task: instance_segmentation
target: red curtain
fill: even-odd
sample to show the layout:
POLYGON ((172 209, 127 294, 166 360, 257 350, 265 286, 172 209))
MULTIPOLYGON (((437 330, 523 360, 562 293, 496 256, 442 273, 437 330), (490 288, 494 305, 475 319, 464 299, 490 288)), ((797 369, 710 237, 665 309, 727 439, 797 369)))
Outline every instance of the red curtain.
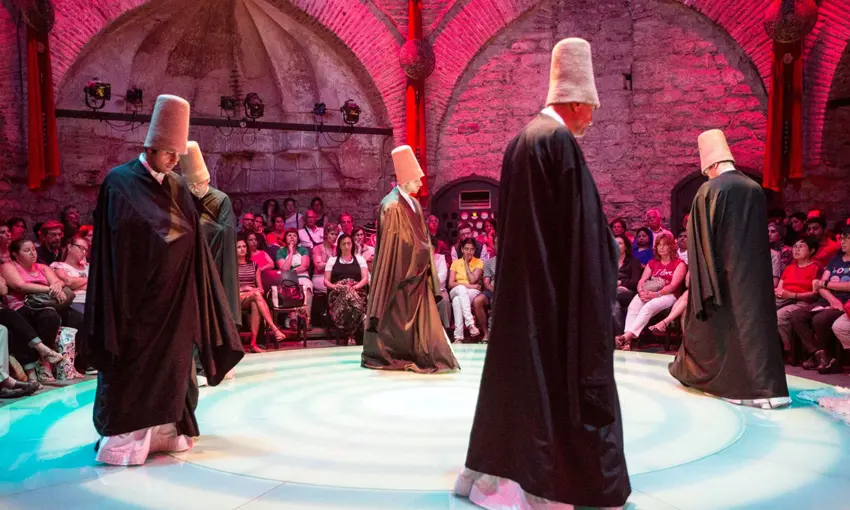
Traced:
POLYGON ((59 175, 58 141, 50 54, 48 37, 28 27, 27 32, 28 111, 28 187, 33 190, 40 189, 52 183, 59 175))
POLYGON ((803 78, 802 42, 786 43, 774 43, 768 108, 767 132, 763 178, 763 186, 778 192, 788 179, 802 178, 802 100, 803 78))

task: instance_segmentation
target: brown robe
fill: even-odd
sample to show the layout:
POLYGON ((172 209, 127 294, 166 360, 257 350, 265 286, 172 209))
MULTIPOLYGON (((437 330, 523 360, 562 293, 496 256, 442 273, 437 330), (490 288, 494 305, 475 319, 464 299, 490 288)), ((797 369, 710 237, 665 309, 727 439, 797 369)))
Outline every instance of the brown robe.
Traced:
POLYGON ((452 351, 437 309, 436 302, 440 287, 434 266, 432 249, 422 210, 415 199, 413 209, 396 187, 381 202, 373 270, 366 313, 367 321, 362 358, 362 366, 375 369, 408 370, 423 373, 438 372, 458 369, 459 365, 452 351))

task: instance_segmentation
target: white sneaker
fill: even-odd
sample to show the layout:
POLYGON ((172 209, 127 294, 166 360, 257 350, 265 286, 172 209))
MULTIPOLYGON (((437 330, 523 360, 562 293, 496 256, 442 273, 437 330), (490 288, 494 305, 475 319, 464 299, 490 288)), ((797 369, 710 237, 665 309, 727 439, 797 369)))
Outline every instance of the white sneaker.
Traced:
POLYGON ((741 405, 749 407, 759 408, 764 410, 777 409, 790 406, 791 402, 790 397, 771 397, 773 398, 757 399, 733 399, 723 398, 723 400, 736 405, 741 405))
POLYGON ((197 375, 197 378, 198 388, 208 386, 208 382, 206 377, 201 375, 197 375))

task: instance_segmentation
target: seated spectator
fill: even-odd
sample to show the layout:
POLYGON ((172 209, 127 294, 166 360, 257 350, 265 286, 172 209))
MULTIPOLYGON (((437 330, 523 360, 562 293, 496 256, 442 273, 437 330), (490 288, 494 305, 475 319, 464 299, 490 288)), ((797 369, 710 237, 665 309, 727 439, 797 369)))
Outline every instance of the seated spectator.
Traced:
POLYGON ((18 239, 22 238, 26 235, 27 227, 26 221, 24 219, 17 217, 13 217, 8 220, 6 224, 9 228, 11 236, 11 241, 14 241, 18 239))
POLYGON ((9 262, 11 258, 9 250, 9 246, 12 240, 10 228, 5 224, 0 224, 0 264, 9 262))
POLYGON ((266 252, 266 246, 264 237, 262 235, 252 231, 246 234, 246 243, 248 251, 248 258, 252 261, 257 264, 259 271, 262 272, 270 269, 274 269, 275 265, 273 258, 266 252))
POLYGON ((307 328, 311 329, 310 316, 309 312, 312 307, 312 301, 313 287, 312 280, 309 274, 310 260, 310 253, 306 248, 298 246, 298 232, 294 229, 287 229, 282 237, 282 241, 286 244, 279 249, 275 258, 278 269, 285 271, 293 270, 297 274, 299 283, 304 292, 305 298, 305 307, 308 312, 307 317, 307 328))
POLYGON ((822 269, 812 259, 818 247, 818 240, 810 236, 797 239, 792 249, 793 261, 783 272, 775 291, 778 327, 781 340, 786 351, 791 351, 791 336, 792 332, 791 317, 792 313, 798 311, 809 311, 814 307, 819 295, 813 288, 813 283, 821 274, 822 269))
MULTIPOLYGON (((844 312, 844 306, 850 299, 850 226, 843 228, 840 234, 840 251, 827 265, 820 280, 813 281, 813 290, 820 294, 820 304, 809 311, 803 310, 792 312, 790 321, 793 329, 809 352, 814 353, 810 359, 803 363, 803 368, 808 370, 817 369, 820 374, 839 373, 842 369, 837 350, 840 346, 832 331, 832 325, 844 312)), ((816 252, 814 260, 819 259, 816 252)))
POLYGON ((261 217, 263 221, 263 232, 267 233, 275 230, 275 222, 274 224, 275 217, 281 214, 279 203, 274 199, 267 199, 263 204, 263 213, 261 217))
POLYGON ((850 300, 845 303, 844 312, 846 312, 833 323, 832 328, 834 334, 844 349, 850 349, 850 300))
POLYGON ((637 293, 637 286, 641 278, 643 270, 639 261, 633 257, 630 243, 625 234, 614 235, 619 249, 618 269, 617 296, 614 308, 614 316, 615 332, 618 336, 624 332, 626 315, 629 305, 637 293))
POLYGON ((655 209, 648 209, 645 217, 646 225, 650 230, 655 243, 657 243, 659 236, 663 234, 667 234, 673 237, 672 232, 662 227, 662 216, 659 210, 655 209))
POLYGON ((770 248, 777 255, 771 254, 772 259, 776 256, 778 260, 779 267, 778 267, 780 277, 784 270, 794 261, 791 245, 785 245, 785 228, 783 224, 779 223, 768 223, 768 233, 770 248))
POLYGON ((690 216, 690 213, 686 213, 683 217, 681 224, 681 228, 687 230, 690 216))
POLYGON ((68 205, 63 208, 60 215, 60 221, 63 227, 63 236, 62 240, 63 244, 63 248, 77 233, 81 225, 79 212, 76 206, 72 205, 68 205))
POLYGON ((284 211, 283 215, 285 220, 285 228, 298 230, 304 228, 305 222, 303 215, 297 212, 297 208, 295 200, 289 197, 284 200, 284 211))
POLYGON ((807 235, 814 236, 819 242, 818 249, 813 260, 822 267, 826 267, 830 262, 840 251, 840 244, 832 239, 830 237, 826 231, 826 221, 821 217, 815 217, 809 219, 806 224, 806 231, 807 235))
MULTIPOLYGON (((276 215, 273 220, 274 230, 266 234, 266 242, 268 246, 274 246, 281 247, 285 245, 285 241, 284 238, 287 231, 285 224, 285 218, 281 215, 276 215)), ((297 230, 296 232, 296 239, 297 237, 297 230)))
POLYGON ((305 226, 298 231, 299 239, 299 245, 312 251, 315 246, 322 244, 324 237, 323 228, 318 226, 316 223, 317 217, 316 213, 310 208, 306 213, 305 226))
POLYGON ((614 236, 621 235, 626 235, 629 240, 629 244, 631 244, 633 240, 632 237, 629 237, 629 229, 627 221, 623 217, 618 217, 613 220, 609 223, 609 227, 610 227, 614 236))
MULTIPOLYGON (((450 256, 453 262, 459 259, 461 244, 467 239, 471 239, 473 236, 473 229, 470 223, 463 222, 458 225, 457 235, 458 237, 458 243, 450 248, 450 256)), ((482 260, 482 262, 490 258, 489 252, 486 246, 475 243, 475 249, 474 258, 482 260)))
POLYGON ((312 252, 312 258, 315 270, 312 280, 315 292, 324 293, 328 291, 325 285, 325 279, 326 265, 329 259, 333 257, 337 250, 336 242, 338 235, 336 224, 329 222, 325 225, 323 232, 324 236, 323 243, 315 247, 312 252))
POLYGON ((791 227, 786 230, 786 234, 784 240, 785 245, 792 246, 799 239, 807 235, 806 229, 807 215, 804 213, 798 211, 791 214, 788 219, 788 225, 791 227))
POLYGON ((688 254, 687 235, 687 231, 684 227, 678 230, 676 237, 677 254, 680 260, 682 260, 688 266, 688 254))
POLYGON ((87 284, 89 271, 89 266, 86 260, 89 245, 83 239, 76 237, 72 237, 66 248, 65 255, 65 260, 61 262, 54 262, 50 266, 67 287, 74 291, 75 297, 71 306, 83 315, 85 306, 87 284))
POLYGON ((638 337, 654 315, 672 307, 681 292, 682 283, 687 270, 685 265, 677 256, 675 245, 672 235, 663 234, 655 241, 654 257, 647 265, 637 286, 638 292, 629 306, 625 323, 624 334, 615 338, 616 346, 623 350, 630 350, 631 342, 638 337))
POLYGON ((651 230, 646 227, 641 227, 637 229, 634 240, 632 244, 632 254, 635 259, 639 261, 642 266, 644 266, 652 259, 654 254, 653 245, 653 236, 651 230))
POLYGON ((37 252, 38 262, 48 266, 53 263, 62 259, 62 253, 63 225, 59 222, 55 220, 51 220, 42 224, 39 230, 40 237, 43 243, 38 247, 37 252))
MULTIPOLYGON (((254 218, 254 232, 261 236, 265 239, 266 238, 265 231, 265 222, 264 218, 262 214, 257 214, 254 218)), ((265 244, 268 244, 267 239, 265 244)))
POLYGON ((240 222, 240 233, 246 233, 255 232, 255 228, 254 223, 255 217, 253 213, 249 212, 245 212, 242 216, 240 222))
POLYGON ((244 235, 240 233, 236 245, 240 301, 242 308, 249 310, 249 314, 251 337, 249 348, 251 352, 258 353, 265 352, 257 344, 261 318, 265 320, 266 324, 272 331, 277 342, 285 341, 286 336, 275 323, 272 317, 266 300, 261 278, 261 271, 258 265, 250 259, 247 240, 244 235))
POLYGON ((325 267, 325 277, 324 282, 329 294, 329 311, 336 327, 351 339, 355 338, 357 344, 362 346, 362 331, 365 315, 367 294, 366 289, 368 282, 368 271, 365 259, 354 253, 354 244, 351 236, 344 234, 337 239, 337 251, 336 256, 329 259, 325 267))
POLYGON ((488 319, 487 310, 494 307, 496 272, 496 264, 498 249, 498 236, 493 236, 492 255, 487 261, 484 261, 483 278, 483 290, 472 302, 474 314, 483 331, 482 343, 487 343, 489 340, 489 336, 492 323, 492 319, 488 319))
POLYGON ((316 225, 323 228, 325 227, 326 215, 325 213, 323 200, 319 197, 314 197, 311 201, 310 209, 316 214, 316 225))
POLYGON ((365 244, 366 237, 365 230, 361 227, 356 227, 353 232, 354 250, 354 254, 361 257, 366 261, 369 271, 371 271, 374 255, 374 248, 365 244))
POLYGON ((445 241, 438 237, 439 223, 440 225, 439 219, 434 214, 427 216, 426 225, 428 229, 431 242, 435 254, 440 253, 445 255, 449 249, 448 245, 445 241))
POLYGON ((670 311, 666 317, 648 329, 654 333, 659 334, 666 332, 668 326, 675 320, 682 316, 687 308, 689 293, 689 271, 686 272, 684 280, 686 289, 677 299, 671 308, 670 311))
POLYGON ((365 244, 370 247, 374 248, 376 244, 377 229, 377 225, 376 221, 372 221, 363 226, 366 235, 366 239, 365 244))
POLYGON ((450 268, 448 285, 454 314, 454 342, 461 342, 464 337, 464 325, 468 329, 471 336, 476 337, 481 334, 476 326, 470 303, 481 293, 484 262, 474 255, 478 248, 474 239, 470 236, 461 241, 459 246, 462 256, 453 262, 450 268))
POLYGON ((476 242, 480 245, 486 248, 487 252, 492 256, 494 252, 493 242, 496 232, 495 224, 489 220, 484 220, 483 225, 484 231, 479 234, 476 238, 476 242))
POLYGON ((10 376, 9 363, 10 359, 9 350, 9 337, 8 330, 4 326, 0 325, 0 399, 14 398, 18 398, 30 395, 36 392, 40 388, 37 382, 21 382, 16 380, 10 376))
POLYGON ((85 240, 88 246, 91 247, 93 240, 93 232, 94 228, 93 225, 82 225, 79 229, 75 237, 85 240))
POLYGON ((340 236, 344 234, 351 236, 353 235, 354 223, 353 218, 350 214, 346 213, 342 213, 340 216, 339 227, 339 234, 340 236))
MULTIPOLYGON (((64 325, 79 330, 83 324, 83 315, 70 307, 58 310, 52 307, 32 308, 25 304, 26 296, 32 294, 48 294, 62 304, 66 304, 70 297, 64 293, 64 284, 49 267, 36 261, 36 252, 32 240, 20 239, 11 243, 10 250, 13 261, 0 267, 0 273, 10 289, 6 298, 7 306, 21 315, 38 334, 39 338, 54 352, 57 347, 57 339, 60 327, 64 325)), ((52 381, 53 377, 49 366, 37 365, 45 370, 37 375, 41 380, 52 381)), ((49 357, 48 361, 52 364, 60 362, 62 358, 49 357)))
POLYGON ((437 302, 437 307, 441 320, 442 325, 446 329, 450 328, 451 320, 451 303, 447 289, 448 277, 448 266, 445 255, 441 253, 434 253, 434 258, 435 268, 440 286, 440 290, 441 300, 437 302))

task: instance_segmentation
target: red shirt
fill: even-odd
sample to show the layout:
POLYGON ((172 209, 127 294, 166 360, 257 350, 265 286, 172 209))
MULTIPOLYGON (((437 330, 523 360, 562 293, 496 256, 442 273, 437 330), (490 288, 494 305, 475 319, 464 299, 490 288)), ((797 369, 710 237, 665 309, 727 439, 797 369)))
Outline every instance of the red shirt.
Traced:
POLYGON ((801 268, 795 262, 786 267, 781 277, 783 285, 783 289, 795 293, 804 293, 813 291, 812 285, 812 281, 819 278, 822 274, 822 270, 820 265, 813 262, 806 266, 801 268))
POLYGON ((840 250, 840 243, 833 240, 827 237, 825 241, 821 242, 815 254, 812 258, 812 261, 817 263, 823 269, 840 250))
MULTIPOLYGON (((685 263, 680 259, 674 259, 666 265, 653 258, 647 264, 651 272, 651 276, 662 278, 665 282, 665 286, 671 284, 675 270, 679 265, 685 263)), ((678 297, 681 293, 681 285, 680 288, 676 290, 674 294, 678 297)))

